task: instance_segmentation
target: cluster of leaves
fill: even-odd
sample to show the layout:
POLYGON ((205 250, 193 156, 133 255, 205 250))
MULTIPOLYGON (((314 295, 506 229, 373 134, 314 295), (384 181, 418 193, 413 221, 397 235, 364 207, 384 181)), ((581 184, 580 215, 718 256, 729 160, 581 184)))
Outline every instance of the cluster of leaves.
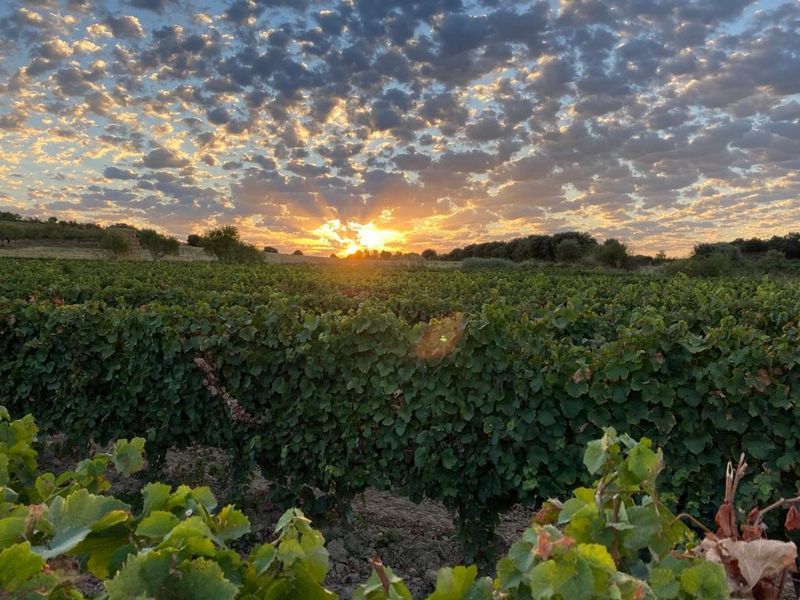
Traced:
MULTIPOLYGON (((56 475, 38 472, 34 445, 36 429, 32 416, 13 421, 4 407, 0 412, 0 595, 30 599, 82 599, 89 576, 103 582, 102 596, 110 600, 136 598, 335 600, 337 596, 323 587, 329 564, 323 537, 297 508, 288 510, 276 524, 276 539, 271 543, 257 544, 244 557, 228 545, 251 531, 247 516, 229 504, 220 509, 208 488, 171 487, 156 482, 144 486, 139 510, 105 493, 110 486, 105 474, 110 464, 127 476, 141 469, 143 439, 118 440, 110 451, 80 462, 74 470, 56 475)), ((535 523, 497 564, 497 578, 479 577, 475 566, 440 569, 430 600, 651 600, 719 600, 729 597, 722 567, 697 557, 668 555, 691 537, 656 498, 654 481, 661 467, 661 454, 651 451, 648 439, 637 443, 608 429, 603 439, 591 444, 586 453, 586 466, 602 475, 593 489, 581 488, 561 507, 552 502, 540 511, 541 521, 557 521, 563 528, 535 523)), ((375 557, 373 577, 354 591, 353 600, 411 600, 411 594, 401 580, 375 557)))
POLYGON ((139 243, 141 247, 150 253, 153 261, 157 261, 169 255, 177 255, 181 246, 176 238, 161 234, 154 230, 150 229, 144 229, 137 232, 139 243))
POLYGON ((56 475, 38 472, 34 444, 36 429, 32 416, 13 421, 4 407, 0 411, 0 597, 35 599, 80 599, 90 576, 103 582, 104 596, 111 600, 135 598, 202 598, 215 599, 295 598, 322 599, 335 597, 321 586, 329 565, 322 536, 298 510, 290 510, 277 522, 275 543, 257 544, 245 558, 228 545, 250 532, 250 523, 243 513, 230 505, 220 508, 209 489, 151 483, 144 486, 139 511, 106 493, 110 485, 105 475, 110 465, 125 476, 142 469, 144 439, 118 440, 109 451, 80 462, 74 470, 56 475))
POLYGON ((206 253, 216 257, 219 261, 236 263, 237 262, 250 263, 262 261, 262 254, 254 245, 242 242, 238 229, 234 226, 225 226, 209 230, 197 241, 197 245, 203 247, 206 253))
POLYGON ((746 451, 756 472, 741 488, 742 501, 752 505, 776 493, 791 497, 800 473, 794 421, 800 414, 800 368, 797 357, 799 285, 791 281, 675 279, 660 281, 628 276, 560 276, 541 273, 361 271, 258 265, 146 265, 17 261, 0 283, 0 344, 0 395, 15 412, 33 412, 46 428, 58 428, 79 441, 107 441, 131 435, 146 436, 150 461, 156 463, 171 445, 203 444, 234 449, 243 470, 257 463, 291 505, 311 487, 336 495, 342 504, 370 485, 442 501, 454 513, 465 540, 476 548, 487 548, 496 514, 516 502, 530 503, 589 481, 580 465, 580 448, 608 425, 653 439, 670 456, 672 466, 661 496, 670 506, 681 505, 712 521, 718 495, 717 469, 733 452, 746 451), (210 392, 196 358, 206 356, 217 382, 262 428, 231 419, 225 397, 210 392))

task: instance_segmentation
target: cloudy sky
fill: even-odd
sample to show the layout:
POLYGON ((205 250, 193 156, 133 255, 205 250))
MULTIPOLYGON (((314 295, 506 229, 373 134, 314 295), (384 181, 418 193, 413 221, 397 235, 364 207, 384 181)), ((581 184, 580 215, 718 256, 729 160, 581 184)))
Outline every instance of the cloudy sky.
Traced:
POLYGON ((395 249, 451 248, 471 242, 571 229, 624 239, 640 252, 685 253, 697 241, 800 231, 800 2, 794 0, 347 0, 327 2, 312 0, 1 0, 0 5, 0 208, 30 215, 149 225, 183 237, 216 224, 238 224, 249 241, 325 254, 363 243, 395 249))

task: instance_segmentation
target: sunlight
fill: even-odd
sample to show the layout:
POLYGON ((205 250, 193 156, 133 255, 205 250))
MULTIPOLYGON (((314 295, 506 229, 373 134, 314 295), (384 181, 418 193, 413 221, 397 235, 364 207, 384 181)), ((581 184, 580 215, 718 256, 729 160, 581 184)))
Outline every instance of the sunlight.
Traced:
POLYGON ((317 235, 334 249, 338 248, 345 257, 360 251, 378 251, 390 249, 397 250, 396 244, 402 244, 405 240, 404 234, 396 230, 378 228, 372 220, 364 224, 353 221, 343 222, 339 219, 330 219, 312 231, 313 234, 317 235))

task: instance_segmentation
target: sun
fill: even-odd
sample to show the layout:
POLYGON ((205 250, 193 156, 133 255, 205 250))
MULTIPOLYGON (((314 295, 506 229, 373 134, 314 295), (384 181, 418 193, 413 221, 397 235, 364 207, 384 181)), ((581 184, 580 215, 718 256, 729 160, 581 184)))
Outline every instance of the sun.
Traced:
POLYGON ((396 231, 377 229, 371 221, 365 225, 355 228, 357 235, 357 239, 360 246, 365 249, 376 250, 382 250, 396 238, 396 231))
POLYGON ((338 247, 344 256, 348 256, 360 251, 378 251, 396 249, 396 244, 402 244, 405 240, 404 234, 398 230, 380 228, 372 221, 361 223, 354 221, 343 222, 338 219, 333 219, 324 223, 312 232, 330 244, 334 249, 338 247))

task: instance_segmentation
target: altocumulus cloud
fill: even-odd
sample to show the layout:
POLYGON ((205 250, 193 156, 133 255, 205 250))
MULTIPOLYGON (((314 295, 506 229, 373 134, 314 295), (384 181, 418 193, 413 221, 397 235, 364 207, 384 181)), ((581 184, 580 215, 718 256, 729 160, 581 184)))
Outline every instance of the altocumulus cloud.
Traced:
POLYGON ((182 3, 172 0, 102 0, 32 2, 5 0, 0 10, 0 208, 29 214, 158 225, 180 235, 209 224, 236 222, 250 239, 326 252, 350 243, 339 233, 368 225, 402 233, 408 248, 438 247, 569 227, 627 239, 637 250, 685 252, 695 240, 781 233, 800 224, 800 2, 775 0, 581 0, 499 2, 495 0, 400 0, 323 2, 312 0, 243 0, 182 3))

